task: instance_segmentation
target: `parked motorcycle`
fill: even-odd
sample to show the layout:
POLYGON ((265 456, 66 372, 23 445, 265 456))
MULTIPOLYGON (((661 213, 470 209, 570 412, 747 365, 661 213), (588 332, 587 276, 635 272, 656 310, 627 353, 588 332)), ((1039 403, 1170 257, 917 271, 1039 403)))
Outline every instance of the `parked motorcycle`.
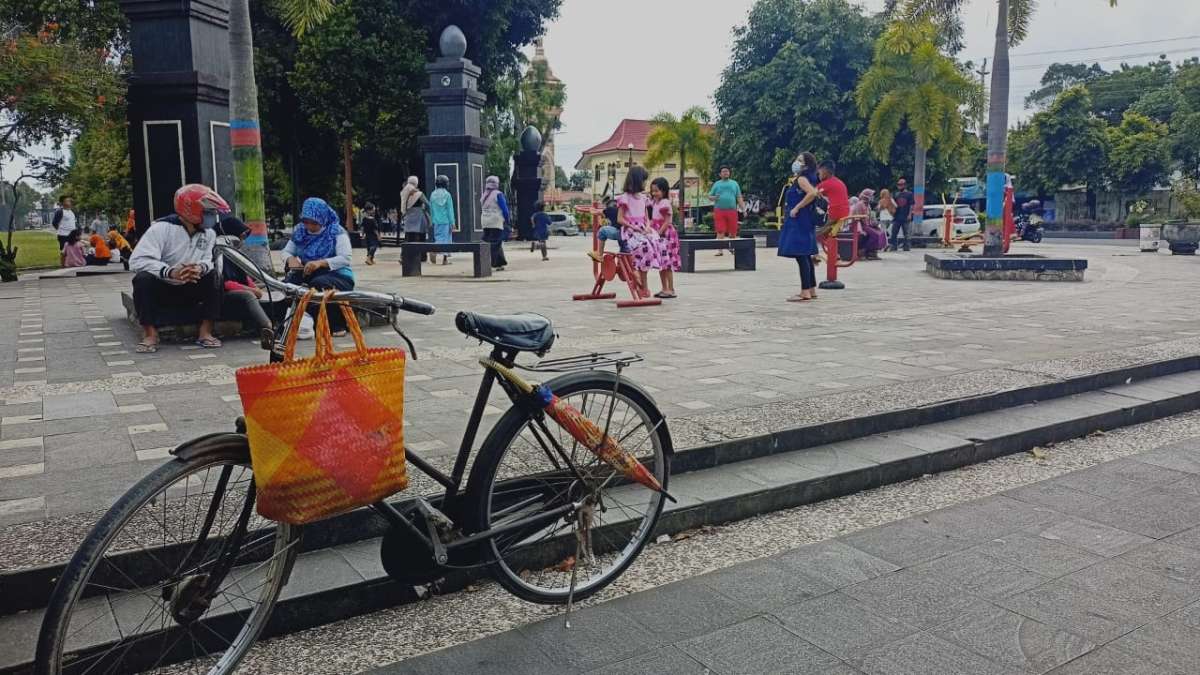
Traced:
POLYGON ((1020 208, 1020 213, 1016 219, 1017 234, 1020 240, 1035 243, 1040 243, 1044 235, 1044 221, 1041 201, 1033 200, 1024 204, 1020 208))

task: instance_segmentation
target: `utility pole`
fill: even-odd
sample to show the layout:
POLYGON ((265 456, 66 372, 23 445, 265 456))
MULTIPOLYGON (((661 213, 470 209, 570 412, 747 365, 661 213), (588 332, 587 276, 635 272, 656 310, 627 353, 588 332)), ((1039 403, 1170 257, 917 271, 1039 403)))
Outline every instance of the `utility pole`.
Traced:
MULTIPOLYGON (((987 105, 981 105, 978 112, 977 129, 977 137, 982 141, 984 137, 984 117, 986 113, 987 105)), ((984 58, 982 66, 978 70, 974 71, 980 78, 980 82, 981 90, 986 90, 986 76, 991 73, 987 69, 988 58, 984 58)))

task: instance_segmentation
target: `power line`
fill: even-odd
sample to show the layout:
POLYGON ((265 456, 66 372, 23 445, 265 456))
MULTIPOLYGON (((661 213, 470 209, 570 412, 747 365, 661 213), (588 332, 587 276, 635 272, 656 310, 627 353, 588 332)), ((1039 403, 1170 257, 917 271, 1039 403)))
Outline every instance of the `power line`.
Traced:
POLYGON ((1120 43, 1056 50, 1050 50, 1035 52, 1023 52, 1011 54, 1011 58, 1020 58, 1031 56, 1065 53, 1072 53, 1082 51, 1093 51, 1111 48, 1163 43, 1196 39, 1200 39, 1200 35, 1192 35, 1173 38, 1120 43))
MULTIPOLYGON (((1085 60, 1070 62, 1072 65, 1076 64, 1085 65, 1089 63, 1097 63, 1111 61, 1119 61, 1142 58, 1149 58, 1171 54, 1193 52, 1200 51, 1200 46, 1184 48, 1172 50, 1165 50, 1132 54, 1116 55, 1085 60)), ((1052 63, 1034 64, 1028 64, 1019 66, 1015 66, 1010 70, 1017 71, 1039 69, 1065 62, 1050 62, 1052 63)))

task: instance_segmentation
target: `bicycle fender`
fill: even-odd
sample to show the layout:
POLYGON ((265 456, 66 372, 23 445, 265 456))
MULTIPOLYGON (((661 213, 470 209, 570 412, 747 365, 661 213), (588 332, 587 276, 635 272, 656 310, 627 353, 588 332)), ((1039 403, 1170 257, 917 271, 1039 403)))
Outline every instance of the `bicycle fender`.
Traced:
POLYGON ((249 458, 249 451, 248 440, 244 434, 229 432, 220 432, 203 436, 187 441, 173 449, 170 453, 175 457, 187 461, 202 457, 220 449, 228 451, 228 443, 237 442, 244 446, 247 459, 249 458))
MULTIPOLYGON (((586 370, 561 375, 541 384, 554 391, 556 387, 562 387, 577 380, 594 378, 598 375, 607 378, 615 384, 618 376, 610 371, 596 370, 586 370)), ((622 375, 621 384, 632 389, 649 401, 657 408, 658 404, 655 398, 638 383, 622 375)), ((668 432, 667 442, 663 448, 664 454, 670 456, 674 456, 673 440, 668 432)))

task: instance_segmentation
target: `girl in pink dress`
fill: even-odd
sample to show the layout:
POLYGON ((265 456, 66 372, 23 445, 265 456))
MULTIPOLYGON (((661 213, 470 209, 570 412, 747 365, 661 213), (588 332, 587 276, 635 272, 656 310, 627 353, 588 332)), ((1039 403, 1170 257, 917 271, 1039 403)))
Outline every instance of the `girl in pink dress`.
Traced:
POLYGON ((618 209, 618 222, 622 228, 622 235, 633 258, 633 266, 639 273, 643 287, 646 287, 648 270, 660 268, 661 241, 658 234, 647 221, 647 212, 650 200, 644 193, 648 173, 643 167, 633 166, 627 175, 624 185, 624 193, 617 199, 618 209))
POLYGON ((652 213, 651 226, 660 238, 660 277, 662 289, 655 297, 666 299, 677 298, 673 284, 674 272, 679 270, 681 265, 679 237, 672 220, 672 208, 669 195, 670 191, 669 184, 665 178, 659 177, 654 180, 651 185, 652 213))

